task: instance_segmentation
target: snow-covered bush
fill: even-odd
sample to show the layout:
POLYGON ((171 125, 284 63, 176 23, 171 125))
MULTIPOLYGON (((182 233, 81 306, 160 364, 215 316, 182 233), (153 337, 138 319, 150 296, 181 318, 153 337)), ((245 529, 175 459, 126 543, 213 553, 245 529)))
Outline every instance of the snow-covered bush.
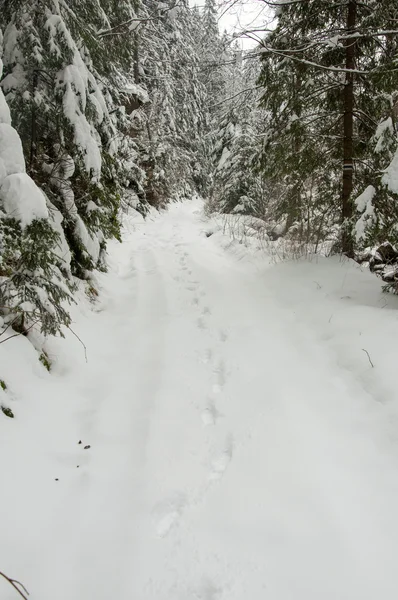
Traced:
MULTIPOLYGON (((63 301, 71 299, 70 291, 72 286, 69 269, 70 256, 60 224, 63 218, 32 180, 26 173, 21 141, 11 122, 10 114, 2 92, 0 89, 0 313, 13 328, 23 333, 37 322, 44 333, 54 334, 61 331, 61 325, 70 323, 70 318, 63 305, 63 301)), ((3 68, 0 60, 0 75, 3 68)))

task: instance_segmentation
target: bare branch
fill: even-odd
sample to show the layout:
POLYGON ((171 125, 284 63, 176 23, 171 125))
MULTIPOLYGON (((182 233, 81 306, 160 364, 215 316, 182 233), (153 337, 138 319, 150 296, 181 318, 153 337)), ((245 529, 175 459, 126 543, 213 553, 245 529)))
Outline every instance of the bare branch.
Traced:
POLYGON ((28 600, 27 596, 29 596, 29 593, 23 584, 16 580, 9 577, 4 573, 0 571, 0 576, 10 583, 13 587, 24 600, 28 600), (20 586, 24 592, 24 594, 19 588, 20 586))
POLYGON ((374 367, 374 365, 367 350, 366 349, 362 349, 362 351, 363 351, 367 354, 368 358, 369 361, 373 369, 374 367))

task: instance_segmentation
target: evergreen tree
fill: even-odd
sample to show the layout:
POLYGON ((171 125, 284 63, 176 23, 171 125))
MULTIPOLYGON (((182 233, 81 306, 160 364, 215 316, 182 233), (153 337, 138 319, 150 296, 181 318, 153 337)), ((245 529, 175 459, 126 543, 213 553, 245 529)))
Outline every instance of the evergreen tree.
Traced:
POLYGON ((4 25, 4 51, 5 75, 2 86, 14 117, 14 123, 22 139, 29 174, 42 186, 51 201, 60 211, 64 218, 63 226, 72 252, 72 272, 80 277, 85 277, 95 267, 101 267, 106 238, 118 234, 117 213, 120 202, 123 163, 119 154, 123 147, 121 140, 128 126, 124 108, 123 90, 128 79, 129 60, 133 49, 124 38, 124 44, 116 42, 115 51, 110 54, 107 34, 112 31, 114 22, 121 23, 133 17, 131 2, 121 2, 115 10, 113 2, 83 2, 20 0, 7 4, 1 18, 4 25))
POLYGON ((198 76, 199 70, 199 55, 197 46, 197 23, 194 12, 183 2, 176 5, 163 3, 160 9, 149 0, 143 2, 142 8, 144 17, 150 14, 154 16, 143 29, 140 36, 139 63, 140 80, 147 89, 151 99, 146 111, 146 127, 141 131, 140 141, 143 152, 143 166, 147 174, 147 196, 150 203, 156 206, 165 205, 172 196, 192 194, 196 190, 203 190, 204 181, 204 158, 201 143, 206 117, 205 90, 198 76))
MULTIPOLYGON (((61 226, 62 216, 26 173, 21 141, 16 131, 11 125, 10 113, 0 88, 0 314, 5 322, 19 332, 25 334, 34 324, 39 324, 44 334, 62 333, 62 325, 70 325, 70 318, 62 303, 72 300, 71 291, 73 287, 70 271, 70 254, 61 226)), ((0 59, 0 76, 2 69, 2 64, 0 59)))
POLYGON ((342 250, 351 256, 354 249, 351 229, 354 213, 354 199, 369 182, 376 179, 379 162, 370 148, 373 125, 385 110, 379 100, 392 92, 394 67, 392 34, 384 33, 389 22, 396 18, 396 6, 390 0, 359 2, 349 0, 339 3, 332 3, 321 0, 311 0, 307 2, 279 3, 277 28, 263 41, 263 65, 260 82, 264 87, 263 105, 272 116, 272 127, 264 146, 263 165, 265 174, 283 181, 282 204, 291 221, 307 219, 307 227, 317 230, 319 226, 336 218, 339 211, 342 228, 342 250), (308 222, 312 217, 318 222, 315 227, 308 222))
POLYGON ((264 217, 264 201, 263 176, 258 170, 257 166, 265 129, 267 124, 267 116, 264 110, 258 107, 259 95, 256 85, 258 74, 258 62, 250 60, 251 52, 242 57, 237 48, 231 47, 230 59, 225 67, 228 71, 228 97, 220 102, 220 111, 224 113, 219 116, 213 151, 214 168, 214 182, 212 190, 212 201, 213 209, 223 212, 236 212, 264 217))

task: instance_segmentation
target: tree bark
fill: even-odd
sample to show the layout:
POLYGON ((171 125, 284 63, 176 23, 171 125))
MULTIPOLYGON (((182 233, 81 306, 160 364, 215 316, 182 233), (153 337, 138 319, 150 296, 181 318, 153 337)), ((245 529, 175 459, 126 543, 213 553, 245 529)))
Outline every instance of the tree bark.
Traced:
POLYGON ((139 63, 139 37, 138 32, 135 32, 134 37, 134 59, 133 68, 134 78, 134 82, 138 84, 140 82, 139 63))
POLYGON ((349 0, 347 6, 346 37, 345 44, 346 68, 344 92, 343 149, 343 156, 344 160, 343 165, 342 192, 342 252, 347 255, 352 257, 354 253, 353 240, 350 221, 353 215, 352 189, 353 191, 353 171, 354 167, 353 154, 354 106, 354 81, 355 75, 352 71, 355 69, 356 47, 356 42, 354 37, 348 37, 355 32, 357 12, 357 0, 349 0))
POLYGON ((38 85, 39 75, 37 70, 34 70, 32 80, 31 105, 31 135, 30 146, 29 169, 29 173, 32 174, 34 163, 36 159, 37 145, 37 107, 35 99, 35 95, 38 85))

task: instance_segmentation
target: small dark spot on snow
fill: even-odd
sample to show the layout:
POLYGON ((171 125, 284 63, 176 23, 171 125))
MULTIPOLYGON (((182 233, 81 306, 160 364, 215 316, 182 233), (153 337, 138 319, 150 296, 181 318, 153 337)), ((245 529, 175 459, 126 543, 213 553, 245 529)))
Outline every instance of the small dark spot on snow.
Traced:
POLYGON ((211 237, 212 236, 214 232, 212 231, 206 231, 205 234, 207 238, 211 237))
POLYGON ((78 443, 78 444, 82 444, 82 443, 81 439, 78 443))
POLYGON ((86 445, 85 447, 84 445, 84 449, 89 449, 92 447, 90 445, 86 445))
POLYGON ((10 418, 14 418, 14 416, 13 411, 9 408, 5 406, 1 406, 1 410, 5 416, 9 417, 10 418))
POLYGON ((59 479, 57 478, 55 478, 55 481, 59 481, 59 479))
POLYGON ((79 468, 79 465, 77 465, 77 468, 79 468))

